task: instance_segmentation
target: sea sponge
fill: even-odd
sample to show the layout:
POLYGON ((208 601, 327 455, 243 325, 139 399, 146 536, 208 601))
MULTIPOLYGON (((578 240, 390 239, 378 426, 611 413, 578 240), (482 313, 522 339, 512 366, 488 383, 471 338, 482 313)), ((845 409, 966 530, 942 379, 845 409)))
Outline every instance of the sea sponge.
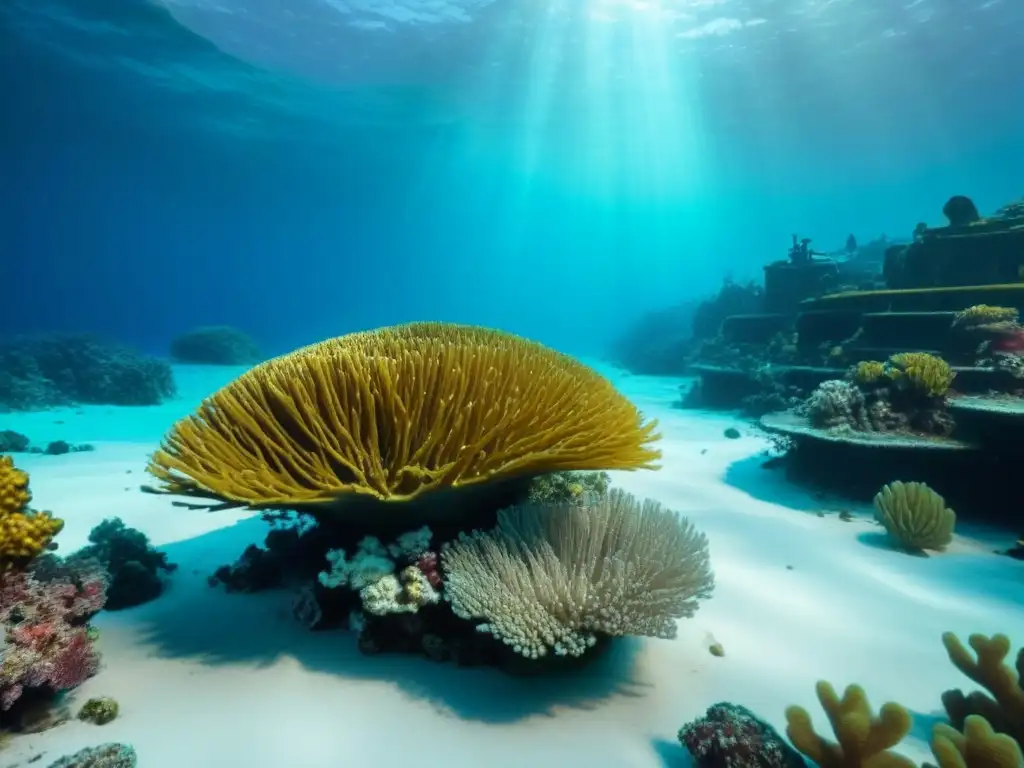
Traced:
POLYGON ((887 375, 898 383, 903 383, 928 397, 944 397, 956 375, 944 360, 928 353, 914 352, 894 354, 888 360, 887 375))
POLYGON ((10 456, 0 456, 0 572, 18 565, 23 565, 42 552, 48 549, 53 538, 63 528, 63 521, 45 512, 36 512, 28 508, 31 497, 28 474, 16 468, 10 456))
POLYGON ((896 481, 883 487, 874 498, 875 517, 885 528, 890 537, 908 550, 942 550, 952 541, 956 518, 955 513, 946 507, 944 498, 924 483, 896 481))
POLYGON ((794 747, 821 768, 916 768, 915 764, 907 758, 888 751, 905 737, 912 725, 911 715, 904 707, 891 702, 883 705, 877 717, 873 715, 864 690, 858 685, 849 685, 840 700, 830 683, 820 681, 816 687, 818 699, 831 724, 837 743, 830 743, 816 733, 808 712, 800 706, 791 706, 786 710, 787 734, 794 747))
POLYGON ((485 328, 439 323, 415 323, 347 335, 307 347, 255 367, 205 400, 196 413, 178 422, 152 457, 147 470, 161 482, 157 491, 217 499, 233 507, 323 509, 353 495, 390 502, 411 500, 427 492, 564 470, 653 468, 661 453, 654 448, 656 422, 648 421, 607 379, 570 357, 508 333, 485 328))
POLYGON ((855 383, 863 386, 869 386, 877 383, 886 377, 886 370, 884 364, 878 361, 859 361, 852 371, 852 378, 855 383))
POLYGON ((978 304, 957 312, 953 321, 953 327, 966 330, 988 325, 1007 323, 1016 323, 1020 312, 1015 308, 989 305, 985 304, 978 304))

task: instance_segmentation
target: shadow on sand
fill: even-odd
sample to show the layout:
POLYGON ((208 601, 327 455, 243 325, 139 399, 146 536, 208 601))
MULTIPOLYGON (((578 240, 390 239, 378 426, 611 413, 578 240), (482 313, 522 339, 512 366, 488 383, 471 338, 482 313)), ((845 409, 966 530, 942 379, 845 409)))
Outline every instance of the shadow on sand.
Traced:
POLYGON ((778 505, 794 510, 808 512, 816 512, 825 508, 834 509, 838 502, 831 496, 795 484, 787 479, 784 469, 780 466, 769 468, 764 466, 769 457, 768 453, 760 453, 730 464, 725 474, 724 483, 760 501, 778 505))
POLYGON ((693 768, 694 762, 689 751, 678 742, 658 738, 651 741, 651 747, 657 758, 658 764, 664 768, 693 768))
POLYGON ((162 547, 172 561, 181 565, 170 588, 161 598, 140 608, 106 617, 108 621, 138 635, 157 657, 192 660, 211 665, 234 664, 259 667, 268 666, 284 656, 294 658, 308 670, 350 679, 388 681, 410 696, 425 700, 464 719, 503 724, 539 714, 554 714, 558 708, 588 709, 613 696, 641 697, 650 685, 634 680, 635 661, 642 641, 626 638, 612 644, 608 650, 584 669, 560 675, 517 678, 489 668, 459 668, 453 664, 432 662, 423 657, 395 655, 366 656, 358 651, 355 635, 345 630, 309 631, 291 616, 292 593, 282 589, 248 596, 207 586, 206 578, 218 565, 235 560, 247 544, 262 540, 267 528, 257 517, 193 539, 162 547))

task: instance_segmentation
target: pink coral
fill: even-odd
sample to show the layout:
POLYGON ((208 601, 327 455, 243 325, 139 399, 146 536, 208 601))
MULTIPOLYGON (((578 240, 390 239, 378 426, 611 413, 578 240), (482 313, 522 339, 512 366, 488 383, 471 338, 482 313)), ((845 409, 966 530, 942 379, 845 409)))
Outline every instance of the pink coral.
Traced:
POLYGON ((433 551, 427 551, 420 556, 416 563, 416 567, 424 574, 431 586, 435 589, 440 589, 442 585, 442 579, 439 569, 439 562, 437 553, 433 551))
POLYGON ((105 576, 93 563, 80 563, 73 568, 60 566, 51 573, 12 571, 0 574, 0 628, 6 641, 0 648, 0 710, 9 709, 28 688, 47 688, 55 692, 75 688, 99 669, 99 658, 86 623, 104 604, 107 584, 105 576))

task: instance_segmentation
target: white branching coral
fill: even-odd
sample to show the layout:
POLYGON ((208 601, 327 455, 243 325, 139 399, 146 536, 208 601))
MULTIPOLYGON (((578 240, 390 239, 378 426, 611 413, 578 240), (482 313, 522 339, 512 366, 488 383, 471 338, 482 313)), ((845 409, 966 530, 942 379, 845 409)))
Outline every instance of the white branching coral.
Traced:
POLYGON ((676 619, 693 616, 700 600, 710 596, 714 585, 706 538, 686 519, 650 500, 642 502, 616 488, 597 504, 587 509, 572 505, 514 507, 500 512, 498 525, 493 531, 464 534, 442 551, 446 597, 460 618, 485 620, 477 629, 490 633, 525 657, 538 658, 547 654, 578 656, 594 645, 598 633, 615 636, 632 635, 672 638, 676 633, 676 619))

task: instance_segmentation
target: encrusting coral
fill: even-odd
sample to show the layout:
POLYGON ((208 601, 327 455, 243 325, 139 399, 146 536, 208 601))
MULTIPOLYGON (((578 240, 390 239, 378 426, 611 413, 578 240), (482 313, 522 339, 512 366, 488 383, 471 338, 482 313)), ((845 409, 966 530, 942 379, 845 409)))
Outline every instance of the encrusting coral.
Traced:
POLYGON ((710 707, 704 716, 684 725, 678 732, 679 742, 690 752, 695 768, 806 768, 806 764, 800 755, 778 733, 772 726, 759 718, 747 708, 726 702, 720 702, 710 707))
POLYGON ((1024 695, 1018 670, 1024 666, 1024 649, 1017 656, 1017 670, 1005 663, 1011 651, 1011 644, 1007 635, 997 634, 991 637, 975 634, 968 637, 968 644, 975 654, 970 653, 952 632, 943 633, 942 641, 950 660, 959 671, 988 692, 972 692, 966 695, 957 690, 947 691, 941 699, 954 726, 961 728, 974 715, 982 716, 997 732, 1007 734, 1024 750, 1024 695))
POLYGON ((786 709, 787 735, 796 749, 822 768, 917 768, 911 760, 887 750, 898 744, 910 730, 913 719, 904 707, 891 702, 883 705, 877 717, 873 715, 864 690, 858 685, 848 685, 841 699, 829 683, 821 681, 816 686, 817 697, 830 722, 837 743, 830 742, 817 734, 807 711, 798 705, 786 709))
POLYGON ((653 468, 661 453, 654 448, 656 423, 648 420, 607 379, 570 357, 514 335, 486 328, 439 323, 415 323, 347 335, 307 347, 257 366, 205 400, 196 413, 175 424, 147 468, 161 483, 157 491, 217 499, 229 506, 320 509, 352 496, 389 501, 409 501, 427 492, 565 470, 653 468))
POLYGON ((63 528, 63 521, 45 512, 32 511, 28 506, 31 500, 28 474, 16 468, 10 456, 0 456, 0 574, 9 569, 23 566, 50 547, 52 539, 63 528))
POLYGON ((83 562, 72 570, 58 564, 42 569, 37 564, 30 570, 12 570, 0 575, 0 636, 5 642, 0 644, 0 711, 10 710, 26 691, 34 689, 57 693, 77 687, 98 670, 99 660, 87 622, 105 603, 106 575, 97 563, 88 571, 83 562))
POLYGON ((48 768, 136 768, 138 761, 136 752, 131 745, 118 743, 108 743, 102 745, 83 749, 75 753, 63 757, 51 764, 48 768))
POLYGON ((1016 323, 1020 312, 1015 308, 980 304, 974 305, 956 313, 953 322, 953 327, 966 330, 980 327, 1006 323, 1016 323))
POLYGON ((883 487, 874 498, 875 518, 886 530, 890 537, 902 547, 911 551, 926 550, 943 550, 952 540, 956 519, 954 511, 946 507, 945 500, 925 483, 896 481, 883 487))
POLYGON ((445 596, 458 618, 484 620, 477 630, 491 634, 525 658, 538 659, 553 651, 555 656, 580 656, 596 644, 598 633, 608 636, 636 635, 669 638, 676 636, 676 619, 694 615, 699 601, 710 596, 714 585, 706 539, 688 520, 650 500, 641 503, 621 490, 612 489, 606 497, 590 508, 577 505, 525 505, 500 511, 495 530, 464 535, 444 547, 441 557, 445 583, 445 596))

